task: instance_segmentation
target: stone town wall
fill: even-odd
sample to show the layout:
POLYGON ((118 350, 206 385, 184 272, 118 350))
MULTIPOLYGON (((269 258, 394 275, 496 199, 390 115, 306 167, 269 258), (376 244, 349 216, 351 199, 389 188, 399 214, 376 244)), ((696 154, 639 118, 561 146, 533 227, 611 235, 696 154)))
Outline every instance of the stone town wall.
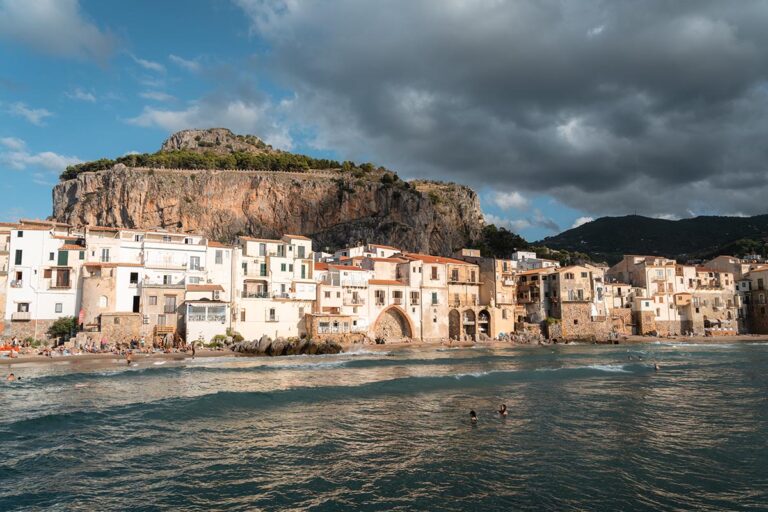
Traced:
POLYGON ((611 328, 614 333, 627 336, 633 334, 633 317, 631 308, 616 308, 610 311, 611 317, 611 328))
POLYGON ((101 335, 107 339, 111 343, 121 342, 122 343, 128 342, 133 338, 139 339, 141 335, 142 319, 142 315, 138 313, 102 313, 101 318, 101 335))
POLYGON ((587 302, 564 302, 561 307, 561 321, 562 335, 563 339, 587 339, 604 340, 608 339, 611 328, 610 320, 605 317, 592 317, 592 305, 587 302))

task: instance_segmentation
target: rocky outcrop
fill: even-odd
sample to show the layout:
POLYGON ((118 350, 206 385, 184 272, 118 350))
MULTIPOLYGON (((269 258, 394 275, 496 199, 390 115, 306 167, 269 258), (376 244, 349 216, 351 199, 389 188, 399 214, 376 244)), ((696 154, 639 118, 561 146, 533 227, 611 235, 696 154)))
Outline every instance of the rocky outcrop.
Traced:
POLYGON ((173 134, 162 144, 161 151, 178 151, 183 150, 203 153, 210 152, 221 154, 236 152, 257 153, 275 153, 280 151, 274 149, 255 136, 251 135, 237 135, 225 128, 213 128, 202 130, 198 129, 184 130, 173 134))
MULTIPOLYGON (((200 232, 215 240, 232 241, 240 234, 262 237, 278 237, 285 233, 302 234, 313 238, 315 250, 325 250, 360 241, 393 245, 406 250, 446 255, 478 238, 483 225, 483 219, 476 193, 465 186, 423 181, 389 183, 378 175, 365 177, 340 170, 297 172, 137 169, 118 164, 110 170, 95 172, 82 172, 74 178, 60 182, 53 188, 53 219, 79 226, 92 225, 147 229, 156 228, 187 232, 200 232)), ((198 136, 191 132, 182 132, 185 136, 171 137, 164 146, 185 147, 198 136)))

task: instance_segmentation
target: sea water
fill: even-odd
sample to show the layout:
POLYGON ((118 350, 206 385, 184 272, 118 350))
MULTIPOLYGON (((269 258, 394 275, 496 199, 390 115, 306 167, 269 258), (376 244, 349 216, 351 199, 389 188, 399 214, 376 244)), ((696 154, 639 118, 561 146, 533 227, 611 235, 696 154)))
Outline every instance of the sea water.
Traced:
POLYGON ((0 510, 692 510, 768 510, 768 344, 649 344, 642 345, 427 349, 279 358, 201 358, 158 365, 143 359, 134 368, 117 361, 14 365, 11 369, 24 380, 0 385, 0 510), (509 416, 502 420, 495 412, 501 403, 508 404, 509 416), (478 412, 478 424, 469 423, 469 410, 478 412))

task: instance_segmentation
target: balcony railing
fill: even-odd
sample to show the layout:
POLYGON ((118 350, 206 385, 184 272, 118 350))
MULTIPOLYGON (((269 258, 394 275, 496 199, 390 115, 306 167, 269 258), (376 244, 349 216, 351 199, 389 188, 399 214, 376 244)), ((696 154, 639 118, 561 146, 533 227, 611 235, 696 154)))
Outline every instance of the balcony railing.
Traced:
POLYGON ((166 314, 171 314, 176 313, 177 309, 177 308, 174 304, 174 306, 165 305, 163 309, 163 312, 166 314))
POLYGON ((31 319, 31 313, 27 311, 28 312, 12 312, 11 315, 11 320, 14 321, 30 321, 31 319))
POLYGON ((243 291, 242 294, 242 298, 255 298, 262 299, 269 298, 270 296, 268 292, 261 292, 243 291))
POLYGON ((398 297, 396 297, 392 299, 393 304, 400 305, 404 304, 403 303, 403 299, 398 297))
POLYGON ((343 304, 346 305, 364 305, 365 303, 365 299, 360 297, 344 297, 343 304))
POLYGON ((70 289, 71 287, 71 283, 69 282, 67 283, 53 283, 52 282, 48 289, 55 290, 61 290, 70 289))
POLYGON ((10 286, 14 288, 21 288, 23 285, 23 281, 21 280, 13 280, 12 282, 11 280, 10 286))

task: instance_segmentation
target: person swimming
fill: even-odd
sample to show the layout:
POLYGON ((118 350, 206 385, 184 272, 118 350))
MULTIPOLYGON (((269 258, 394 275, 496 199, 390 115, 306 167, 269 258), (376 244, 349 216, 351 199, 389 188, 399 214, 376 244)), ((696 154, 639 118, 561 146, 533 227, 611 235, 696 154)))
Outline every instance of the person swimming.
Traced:
POLYGON ((17 380, 16 375, 15 377, 14 373, 9 373, 6 379, 8 381, 13 381, 17 380))
POLYGON ((473 410, 471 410, 469 414, 470 416, 470 421, 473 423, 477 423, 478 420, 476 412, 473 410))
POLYGON ((508 413, 507 407, 506 404, 502 404, 499 409, 498 412, 502 417, 507 417, 508 413))
POLYGON ((132 355, 131 351, 128 351, 126 355, 126 358, 127 366, 130 366, 132 362, 132 355))
POLYGON ((660 369, 660 365, 659 367, 658 363, 654 363, 654 369, 657 373, 660 369))

